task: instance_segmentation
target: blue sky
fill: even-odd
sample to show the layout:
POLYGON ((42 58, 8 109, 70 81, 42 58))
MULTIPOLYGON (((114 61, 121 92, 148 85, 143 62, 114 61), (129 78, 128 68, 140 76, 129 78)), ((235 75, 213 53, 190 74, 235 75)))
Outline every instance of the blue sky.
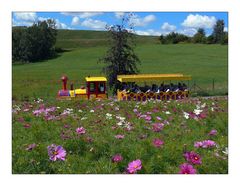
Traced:
MULTIPOLYGON (((215 24, 218 19, 223 19, 225 23, 225 31, 229 30, 228 29, 228 12, 132 12, 133 16, 131 17, 130 21, 134 26, 135 32, 139 35, 164 35, 174 31, 180 33, 191 36, 195 34, 198 28, 204 28, 207 35, 210 35, 215 24)), ((35 21, 51 18, 56 20, 58 29, 86 30, 105 30, 105 25, 111 25, 120 23, 122 16, 127 13, 119 12, 14 12, 12 18, 13 26, 29 26, 35 21)))

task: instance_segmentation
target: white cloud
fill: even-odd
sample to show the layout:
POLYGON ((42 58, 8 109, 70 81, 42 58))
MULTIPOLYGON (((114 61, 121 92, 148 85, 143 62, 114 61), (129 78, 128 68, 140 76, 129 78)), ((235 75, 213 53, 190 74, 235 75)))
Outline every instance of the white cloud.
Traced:
POLYGON ((149 24, 151 22, 155 21, 156 19, 157 18, 153 15, 148 15, 143 18, 141 18, 137 15, 133 14, 130 18, 129 20, 130 24, 133 24, 135 26, 145 26, 149 24))
POLYGON ((190 36, 191 37, 197 33, 197 29, 195 28, 187 28, 177 31, 177 33, 183 34, 187 36, 190 36))
POLYGON ((125 14, 124 12, 117 12, 116 11, 115 16, 117 19, 121 19, 125 14))
POLYGON ((216 19, 214 16, 208 17, 210 16, 205 16, 197 14, 196 15, 190 14, 184 21, 182 24, 182 26, 186 27, 195 28, 213 28, 217 20, 216 19))
POLYGON ((56 25, 57 29, 70 29, 65 23, 61 23, 58 19, 54 20, 56 21, 56 25))
POLYGON ((72 16, 82 18, 89 18, 94 16, 104 14, 101 12, 82 12, 84 13, 80 12, 63 12, 60 14, 68 16, 72 16))
POLYGON ((35 12, 17 12, 13 14, 15 15, 13 16, 15 16, 17 20, 19 20, 27 22, 32 22, 36 21, 37 17, 37 16, 35 12))
POLYGON ((149 30, 137 30, 134 32, 138 35, 151 36, 158 36, 162 35, 162 33, 158 31, 151 29, 147 29, 149 30))
POLYGON ((80 24, 80 20, 79 17, 75 17, 77 16, 73 17, 71 24, 71 25, 75 26, 80 24))
POLYGON ((89 18, 89 19, 84 20, 81 24, 81 26, 82 26, 94 29, 101 30, 105 29, 105 28, 107 24, 108 23, 98 20, 94 20, 89 18))
POLYGON ((167 22, 163 23, 163 25, 161 27, 161 29, 165 32, 172 32, 176 30, 176 26, 174 25, 172 25, 167 22))
POLYGON ((224 32, 228 32, 228 27, 224 27, 224 32))

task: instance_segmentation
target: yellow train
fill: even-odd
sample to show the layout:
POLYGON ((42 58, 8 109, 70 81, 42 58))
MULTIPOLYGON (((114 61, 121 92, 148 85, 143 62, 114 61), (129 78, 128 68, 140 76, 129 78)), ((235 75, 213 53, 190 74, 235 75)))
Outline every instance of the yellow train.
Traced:
MULTIPOLYGON (((191 76, 187 75, 179 74, 142 74, 138 75, 118 75, 117 79, 119 82, 119 88, 117 91, 117 100, 140 101, 144 101, 148 99, 167 100, 171 99, 175 100, 178 99, 183 99, 189 97, 189 92, 188 88, 178 84, 178 86, 175 85, 175 89, 173 85, 168 88, 162 82, 161 86, 157 86, 147 87, 146 83, 176 81, 180 82, 188 80, 191 80, 191 76), (141 84, 145 84, 145 87, 140 87, 135 83, 141 84), (145 89, 148 88, 148 90, 145 89)), ((62 90, 59 90, 57 96, 58 99, 82 99, 86 100, 95 99, 103 99, 107 98, 107 88, 106 84, 107 80, 106 77, 91 77, 89 76, 85 78, 86 82, 86 87, 82 87, 78 89, 73 89, 72 83, 69 91, 67 88, 67 83, 68 79, 66 76, 62 76, 61 81, 62 79, 63 85, 62 90)))

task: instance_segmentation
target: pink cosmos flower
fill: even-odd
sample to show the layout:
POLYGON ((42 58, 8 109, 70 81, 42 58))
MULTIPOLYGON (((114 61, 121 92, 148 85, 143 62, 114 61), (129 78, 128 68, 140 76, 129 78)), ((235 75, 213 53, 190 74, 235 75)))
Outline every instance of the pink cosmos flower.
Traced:
POLYGON ((119 162, 123 160, 123 157, 119 154, 117 154, 112 157, 112 162, 119 162))
POLYGON ((162 118, 158 116, 155 118, 158 120, 162 120, 162 118))
POLYGON ((202 164, 201 158, 200 155, 192 151, 190 152, 188 152, 184 153, 184 157, 186 160, 187 161, 190 163, 195 164, 202 164))
POLYGON ((214 141, 210 140, 206 140, 202 141, 196 142, 194 144, 194 147, 199 148, 208 148, 216 146, 216 143, 214 141))
POLYGON ((214 129, 210 131, 208 135, 213 136, 215 136, 217 134, 217 130, 214 129))
POLYGON ((48 154, 51 161, 61 160, 64 161, 66 156, 66 152, 64 148, 62 146, 58 146, 54 144, 53 144, 49 146, 48 147, 48 154))
POLYGON ((137 172, 139 169, 140 171, 142 167, 141 160, 137 159, 138 160, 135 160, 131 162, 128 164, 128 168, 127 169, 128 173, 133 174, 137 172))
POLYGON ((158 148, 162 146, 164 143, 162 140, 156 138, 156 139, 153 140, 153 145, 158 148))
POLYGON ((30 128, 32 126, 30 124, 26 123, 22 126, 25 128, 30 128))
POLYGON ((196 174, 196 169, 194 169, 194 167, 190 164, 186 163, 182 163, 184 164, 180 165, 180 170, 179 174, 196 174))
POLYGON ((163 123, 154 123, 152 126, 153 131, 155 132, 159 132, 163 129, 164 125, 163 123))
POLYGON ((203 144, 200 140, 199 142, 195 142, 194 145, 194 147, 198 148, 202 147, 203 144))
POLYGON ((124 137, 124 135, 123 135, 117 134, 119 135, 115 135, 115 138, 119 139, 123 139, 124 137))
POLYGON ((137 109, 133 109, 133 112, 136 113, 139 111, 137 109))
POLYGON ((145 118, 146 121, 150 121, 151 120, 151 116, 149 115, 148 114, 145 118))
POLYGON ((81 135, 86 133, 86 130, 82 127, 76 129, 77 134, 80 134, 81 135))

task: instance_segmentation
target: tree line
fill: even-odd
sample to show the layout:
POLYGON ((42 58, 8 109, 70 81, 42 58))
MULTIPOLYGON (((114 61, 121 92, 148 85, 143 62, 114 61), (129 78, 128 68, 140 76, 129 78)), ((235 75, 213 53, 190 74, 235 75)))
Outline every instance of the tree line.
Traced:
POLYGON ((208 36, 207 37, 205 31, 203 28, 199 28, 197 31, 197 33, 193 35, 193 37, 186 36, 186 35, 174 32, 172 32, 164 36, 165 35, 161 35, 159 38, 159 39, 162 44, 175 44, 183 42, 184 43, 193 43, 212 44, 228 44, 228 34, 225 30, 224 32, 224 20, 218 20, 214 26, 212 34, 208 36))
POLYGON ((50 19, 42 21, 39 21, 28 27, 13 27, 12 34, 12 57, 13 63, 21 62, 25 63, 30 62, 35 62, 48 59, 55 56, 56 54, 55 46, 57 34, 56 23, 54 20, 50 19))

